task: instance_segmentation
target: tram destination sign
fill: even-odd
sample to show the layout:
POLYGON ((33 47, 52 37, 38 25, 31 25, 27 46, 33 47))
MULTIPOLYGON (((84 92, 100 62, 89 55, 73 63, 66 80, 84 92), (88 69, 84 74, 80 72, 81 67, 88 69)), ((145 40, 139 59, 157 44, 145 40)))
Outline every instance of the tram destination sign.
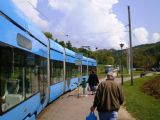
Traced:
POLYGON ((78 53, 75 55, 76 59, 81 59, 79 60, 83 59, 83 55, 80 53, 78 53))

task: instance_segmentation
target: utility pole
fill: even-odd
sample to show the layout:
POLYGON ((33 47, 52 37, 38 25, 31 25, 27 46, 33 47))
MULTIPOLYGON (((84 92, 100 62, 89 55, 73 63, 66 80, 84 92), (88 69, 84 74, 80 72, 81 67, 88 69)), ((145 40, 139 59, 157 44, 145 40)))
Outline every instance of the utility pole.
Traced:
MULTIPOLYGON (((63 53, 63 74, 64 84, 63 89, 63 93, 65 93, 66 89, 66 48, 64 46, 63 53)), ((68 40, 69 35, 68 34, 64 35, 67 37, 68 40)))
POLYGON ((131 19, 130 6, 128 6, 128 15, 129 29, 129 34, 130 48, 130 65, 131 79, 131 86, 133 86, 133 59, 132 46, 132 37, 131 24, 131 19))
MULTIPOLYGON (((128 55, 128 72, 130 76, 131 74, 130 61, 130 46, 129 46, 127 51, 128 55)), ((130 42, 127 44, 130 45, 130 42)))
POLYGON ((130 72, 129 68, 130 70, 129 65, 129 55, 128 50, 129 52, 129 47, 127 48, 126 46, 126 62, 127 70, 130 76, 129 70, 130 72))
POLYGON ((87 48, 88 49, 87 56, 87 76, 89 76, 88 70, 89 72, 89 65, 88 67, 89 61, 88 60, 89 54, 89 50, 90 46, 82 46, 83 48, 87 48))
POLYGON ((47 89, 48 95, 48 100, 49 102, 50 89, 49 85, 50 86, 51 79, 50 66, 50 39, 48 37, 48 53, 47 66, 47 71, 48 83, 47 81, 48 88, 47 86, 48 91, 47 89))
POLYGON ((63 86, 64 90, 63 88, 63 93, 65 93, 66 87, 66 51, 64 47, 63 51, 64 49, 63 54, 63 74, 64 84, 64 88, 63 86))

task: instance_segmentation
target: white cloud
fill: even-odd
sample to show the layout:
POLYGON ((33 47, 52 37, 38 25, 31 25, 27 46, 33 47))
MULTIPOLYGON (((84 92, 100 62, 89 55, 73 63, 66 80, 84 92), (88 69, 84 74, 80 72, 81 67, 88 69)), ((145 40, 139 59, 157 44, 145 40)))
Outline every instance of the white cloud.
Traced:
POLYGON ((34 22, 35 24, 39 25, 39 27, 43 29, 47 29, 48 27, 48 22, 40 17, 40 13, 35 9, 37 7, 38 1, 39 0, 12 0, 21 11, 22 9, 22 11, 26 16, 30 18, 30 20, 34 22))
POLYGON ((29 0, 29 1, 35 8, 37 6, 38 2, 37 0, 29 0))
POLYGON ((143 27, 138 27, 140 28, 135 28, 133 31, 133 33, 135 38, 133 38, 133 45, 137 45, 144 44, 148 43, 148 33, 147 29, 143 27))
POLYGON ((151 42, 155 43, 160 41, 160 33, 153 33, 153 38, 152 39, 153 41, 151 42))
POLYGON ((65 2, 62 0, 50 0, 49 3, 50 6, 55 9, 64 11, 65 12, 67 10, 71 10, 73 6, 73 4, 72 0, 67 0, 69 1, 65 2))
POLYGON ((66 41, 70 40, 73 44, 75 46, 79 47, 83 45, 98 46, 96 47, 109 49, 110 48, 120 48, 119 45, 122 41, 126 46, 128 42, 125 41, 126 35, 127 34, 124 25, 117 17, 117 15, 112 12, 112 9, 113 5, 117 4, 119 0, 40 0, 42 1, 34 0, 28 0, 33 6, 31 6, 26 0, 22 1, 23 0, 11 0, 14 1, 19 8, 35 23, 44 31, 48 31, 52 32, 55 37, 61 40, 65 40, 66 41), (40 6, 42 7, 37 9, 39 9, 43 11, 47 17, 48 22, 40 17, 40 13, 33 8, 34 5, 36 9, 39 2, 46 3, 40 6), (69 38, 66 38, 65 34, 69 34, 69 38))
MULTIPOLYGON (((126 33, 124 32, 125 30, 124 24, 120 21, 119 21, 117 17, 112 11, 112 7, 113 5, 118 3, 118 0, 67 0, 69 1, 63 0, 49 0, 49 4, 52 8, 54 12, 55 8, 57 12, 58 11, 63 12, 63 16, 60 21, 53 21, 57 23, 57 26, 54 26, 54 28, 52 28, 53 33, 55 33, 55 36, 61 39, 66 39, 63 37, 65 33, 70 34, 70 38, 74 44, 75 45, 80 46, 86 44, 93 46, 98 46, 102 48, 119 48, 119 43, 123 42, 126 44, 124 40, 125 38, 126 33)), ((68 37, 66 40, 69 39, 68 37)))

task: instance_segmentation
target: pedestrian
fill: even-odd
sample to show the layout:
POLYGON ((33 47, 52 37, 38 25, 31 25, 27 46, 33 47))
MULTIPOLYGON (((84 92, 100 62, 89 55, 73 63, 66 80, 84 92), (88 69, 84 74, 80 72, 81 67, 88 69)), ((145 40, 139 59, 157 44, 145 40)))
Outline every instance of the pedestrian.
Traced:
POLYGON ((116 83, 114 80, 113 73, 111 72, 110 71, 107 75, 107 79, 99 84, 94 100, 93 105, 90 109, 93 113, 96 107, 99 115, 99 119, 102 120, 117 120, 118 115, 118 111, 120 107, 121 104, 122 106, 124 99, 124 98, 121 86, 119 85, 121 84, 116 83))
POLYGON ((98 76, 96 75, 94 70, 91 70, 91 72, 89 76, 88 81, 90 89, 92 92, 92 94, 94 94, 99 83, 98 76))

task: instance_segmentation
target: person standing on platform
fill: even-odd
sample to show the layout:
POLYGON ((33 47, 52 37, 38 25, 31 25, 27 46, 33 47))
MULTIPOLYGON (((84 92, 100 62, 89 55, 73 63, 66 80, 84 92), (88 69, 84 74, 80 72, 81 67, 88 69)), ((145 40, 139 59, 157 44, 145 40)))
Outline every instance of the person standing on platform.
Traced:
POLYGON ((110 71, 107 75, 107 79, 99 84, 96 94, 94 99, 93 106, 92 105, 90 109, 92 113, 93 111, 94 113, 94 111, 96 107, 99 115, 100 120, 117 120, 118 115, 118 111, 120 107, 120 105, 122 105, 124 101, 124 98, 121 86, 119 85, 121 84, 116 83, 114 80, 113 73, 111 72, 110 71))
POLYGON ((92 92, 92 94, 94 94, 99 83, 98 76, 96 75, 94 70, 91 70, 91 74, 89 76, 88 81, 90 89, 92 92))

